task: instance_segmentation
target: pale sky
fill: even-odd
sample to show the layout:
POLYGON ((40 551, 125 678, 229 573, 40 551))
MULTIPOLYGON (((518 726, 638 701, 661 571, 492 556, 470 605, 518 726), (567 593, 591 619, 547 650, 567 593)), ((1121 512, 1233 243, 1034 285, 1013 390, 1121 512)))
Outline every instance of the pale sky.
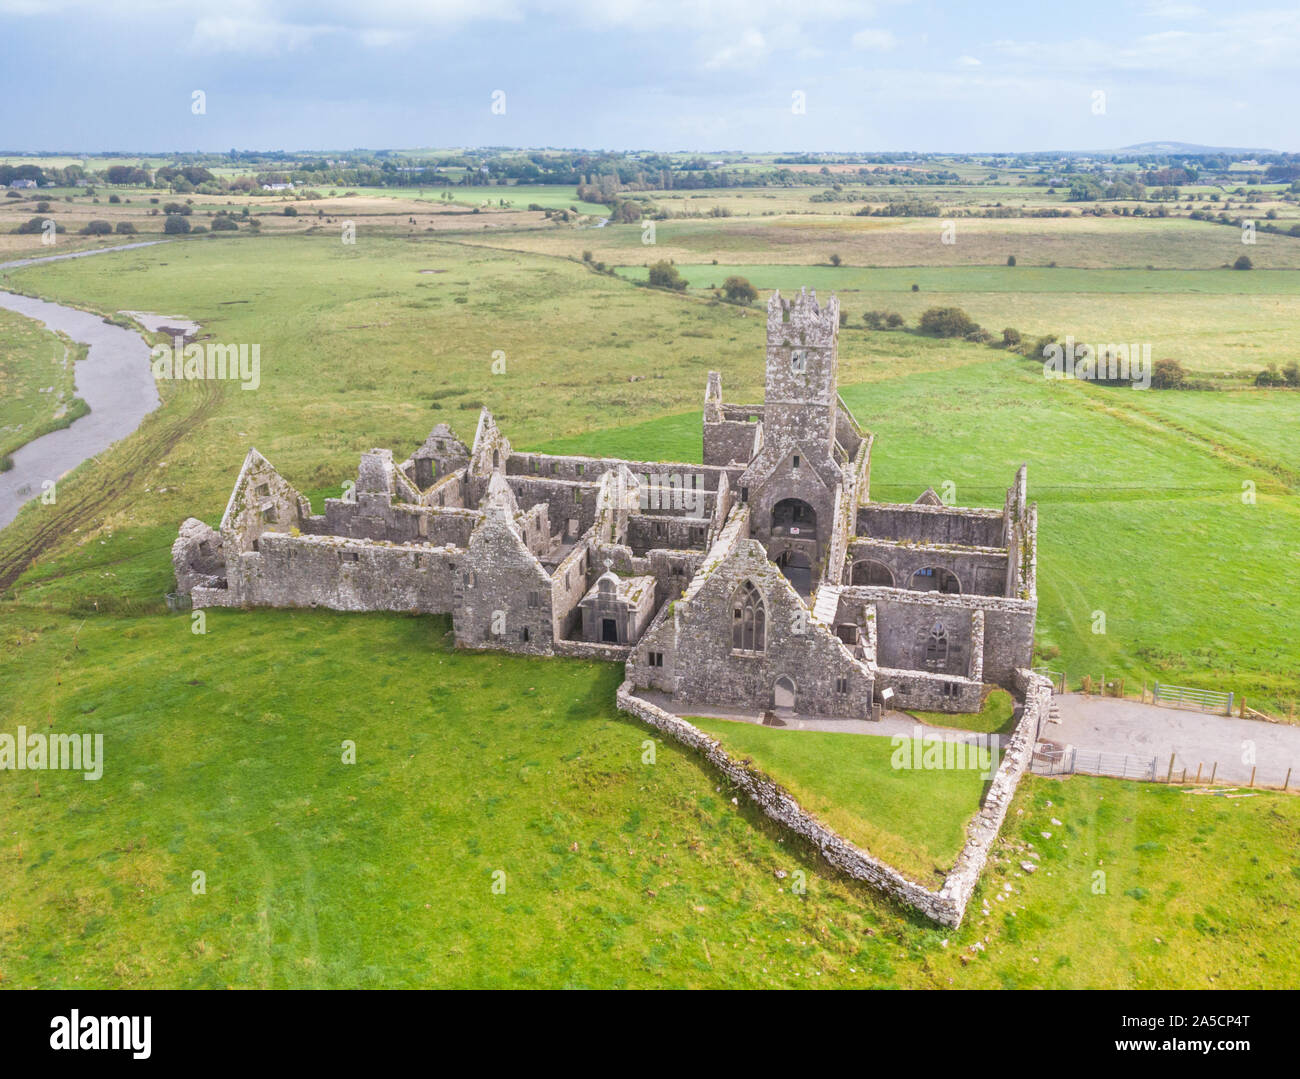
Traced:
POLYGON ((1294 114, 1300 88, 1300 5, 1159 2, 1115 3, 786 0, 430 0, 311 0, 0 0, 0 150, 128 151, 512 146, 674 150, 895 151, 1104 150, 1150 140, 1300 150, 1294 114), (193 91, 206 94, 206 114, 192 113, 193 91), (493 91, 504 91, 504 114, 492 112, 493 91))

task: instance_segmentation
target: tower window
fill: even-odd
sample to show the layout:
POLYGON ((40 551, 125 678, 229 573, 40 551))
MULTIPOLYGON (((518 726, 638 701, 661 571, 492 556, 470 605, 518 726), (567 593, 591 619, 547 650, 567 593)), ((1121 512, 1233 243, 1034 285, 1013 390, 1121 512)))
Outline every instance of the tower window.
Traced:
POLYGON ((800 466, 800 458, 797 454, 793 456, 793 468, 797 470, 800 466))

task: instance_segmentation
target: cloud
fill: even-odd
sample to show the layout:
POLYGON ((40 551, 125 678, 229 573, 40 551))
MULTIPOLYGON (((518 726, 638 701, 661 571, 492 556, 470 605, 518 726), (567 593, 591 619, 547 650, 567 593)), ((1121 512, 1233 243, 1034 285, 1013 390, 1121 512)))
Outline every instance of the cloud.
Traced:
POLYGON ((852 36, 851 43, 853 48, 861 50, 888 51, 895 48, 898 43, 893 33, 887 30, 869 28, 858 31, 852 36))
POLYGON ((960 66, 967 67, 974 67, 981 66, 981 61, 973 56, 967 55, 963 55, 957 59, 956 63, 960 66))
POLYGON ((716 51, 703 65, 705 69, 711 71, 750 67, 758 63, 769 51, 765 37, 756 29, 751 27, 744 31, 739 40, 716 51))
POLYGON ((1208 14, 1205 9, 1197 5, 1178 3, 1171 0, 1152 0, 1142 14, 1147 16, 1182 20, 1199 18, 1203 18, 1208 14))

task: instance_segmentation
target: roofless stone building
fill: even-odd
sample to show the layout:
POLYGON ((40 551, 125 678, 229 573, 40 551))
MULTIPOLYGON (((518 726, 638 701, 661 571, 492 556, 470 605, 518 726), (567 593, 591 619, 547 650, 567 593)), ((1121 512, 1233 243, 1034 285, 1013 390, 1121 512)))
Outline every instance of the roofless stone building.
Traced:
POLYGON ((387 448, 363 453, 353 491, 327 502, 322 516, 254 449, 246 457, 218 530, 189 518, 172 549, 178 588, 200 607, 312 607, 450 614, 458 646, 622 660, 633 687, 661 691, 682 709, 704 705, 790 709, 830 716, 865 717, 886 688, 899 706, 958 712, 978 710, 985 682, 1012 686, 1031 660, 1035 614, 1036 507, 1027 501, 1025 468, 1020 468, 1000 510, 947 507, 929 490, 911 504, 874 502, 869 497, 871 441, 837 393, 838 300, 821 305, 806 290, 790 301, 774 293, 767 307, 766 395, 762 404, 726 404, 718 373, 710 373, 704 401, 702 465, 518 452, 484 408, 469 446, 441 423, 411 457, 399 463, 387 448))

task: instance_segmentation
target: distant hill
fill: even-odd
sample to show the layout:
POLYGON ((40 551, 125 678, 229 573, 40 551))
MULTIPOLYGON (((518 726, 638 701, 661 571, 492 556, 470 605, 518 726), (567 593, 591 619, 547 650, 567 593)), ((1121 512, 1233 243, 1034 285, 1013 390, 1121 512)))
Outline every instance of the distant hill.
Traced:
POLYGON ((1276 153, 1277 151, 1261 148, 1218 147, 1174 141, 1149 141, 1120 148, 1116 153, 1149 153, 1210 154, 1214 153, 1231 154, 1251 153, 1268 154, 1276 153))

